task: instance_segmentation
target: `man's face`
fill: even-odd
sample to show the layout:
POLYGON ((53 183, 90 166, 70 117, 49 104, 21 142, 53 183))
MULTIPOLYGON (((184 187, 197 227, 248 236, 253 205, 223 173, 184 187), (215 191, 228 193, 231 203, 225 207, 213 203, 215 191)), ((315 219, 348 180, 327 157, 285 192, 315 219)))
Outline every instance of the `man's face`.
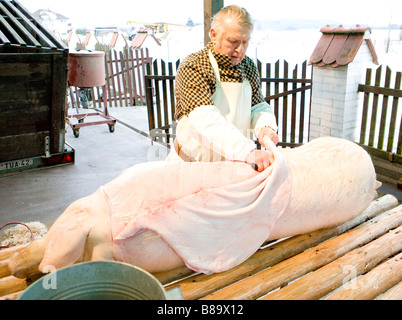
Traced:
POLYGON ((232 64, 234 66, 241 62, 245 56, 248 46, 251 34, 251 28, 246 26, 242 27, 238 22, 231 18, 227 18, 224 22, 223 27, 223 32, 219 40, 219 36, 214 29, 211 29, 211 38, 214 44, 214 50, 219 53, 227 55, 231 58, 232 64))

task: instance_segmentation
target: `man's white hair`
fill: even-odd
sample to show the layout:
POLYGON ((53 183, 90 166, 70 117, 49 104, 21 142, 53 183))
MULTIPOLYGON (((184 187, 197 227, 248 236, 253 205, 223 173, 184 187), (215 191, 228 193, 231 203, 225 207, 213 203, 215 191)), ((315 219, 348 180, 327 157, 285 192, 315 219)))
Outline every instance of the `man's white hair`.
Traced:
POLYGON ((218 42, 220 42, 221 37, 224 31, 224 24, 225 20, 229 17, 237 20, 239 24, 243 27, 248 27, 251 31, 253 28, 253 24, 252 19, 250 15, 247 10, 236 5, 231 5, 224 7, 217 13, 214 16, 211 23, 211 28, 213 28, 217 35, 218 42))

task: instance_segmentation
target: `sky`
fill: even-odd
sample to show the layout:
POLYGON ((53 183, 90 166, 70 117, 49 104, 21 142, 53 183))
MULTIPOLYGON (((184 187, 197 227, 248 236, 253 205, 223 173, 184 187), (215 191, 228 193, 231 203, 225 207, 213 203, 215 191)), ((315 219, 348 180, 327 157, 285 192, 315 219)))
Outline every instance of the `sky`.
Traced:
MULTIPOLYGON (((164 22, 184 24, 191 18, 196 23, 203 23, 203 0, 153 0, 149 1, 139 0, 70 0, 66 1, 46 0, 18 0, 22 5, 32 12, 38 9, 49 9, 72 19, 74 25, 93 27, 98 26, 120 26, 125 24, 128 20, 144 22, 164 22)), ((359 24, 373 26, 387 26, 391 24, 402 24, 402 0, 336 0, 332 1, 312 0, 224 0, 224 5, 237 4, 247 9, 254 19, 268 19, 272 20, 291 19, 315 19, 333 21, 338 21, 346 26, 352 26, 359 24)))

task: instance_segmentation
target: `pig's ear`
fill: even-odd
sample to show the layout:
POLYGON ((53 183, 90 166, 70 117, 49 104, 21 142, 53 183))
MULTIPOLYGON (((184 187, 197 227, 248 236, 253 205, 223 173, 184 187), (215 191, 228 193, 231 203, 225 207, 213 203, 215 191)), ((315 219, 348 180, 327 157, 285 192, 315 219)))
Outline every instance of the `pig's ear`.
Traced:
POLYGON ((48 267, 52 268, 53 267, 57 269, 74 264, 84 256, 86 241, 93 226, 92 221, 78 220, 70 220, 63 223, 59 223, 52 227, 48 235, 48 242, 43 260, 39 266, 39 270, 44 273, 48 267))

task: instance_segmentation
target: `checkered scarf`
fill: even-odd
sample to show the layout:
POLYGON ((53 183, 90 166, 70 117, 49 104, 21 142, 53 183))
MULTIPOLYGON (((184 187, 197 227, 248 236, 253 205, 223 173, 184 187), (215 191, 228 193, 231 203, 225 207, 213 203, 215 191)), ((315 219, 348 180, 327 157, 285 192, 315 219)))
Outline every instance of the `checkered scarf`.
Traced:
POLYGON ((220 78, 222 82, 229 82, 242 83, 244 78, 250 82, 252 89, 252 106, 264 101, 259 74, 253 61, 247 56, 236 66, 232 66, 230 57, 216 52, 213 49, 212 41, 205 48, 188 56, 180 65, 177 72, 175 87, 176 105, 176 112, 175 116, 177 120, 183 116, 187 115, 197 107, 204 105, 213 105, 212 96, 216 89, 216 81, 213 69, 209 59, 208 52, 211 51, 219 66, 220 78))

